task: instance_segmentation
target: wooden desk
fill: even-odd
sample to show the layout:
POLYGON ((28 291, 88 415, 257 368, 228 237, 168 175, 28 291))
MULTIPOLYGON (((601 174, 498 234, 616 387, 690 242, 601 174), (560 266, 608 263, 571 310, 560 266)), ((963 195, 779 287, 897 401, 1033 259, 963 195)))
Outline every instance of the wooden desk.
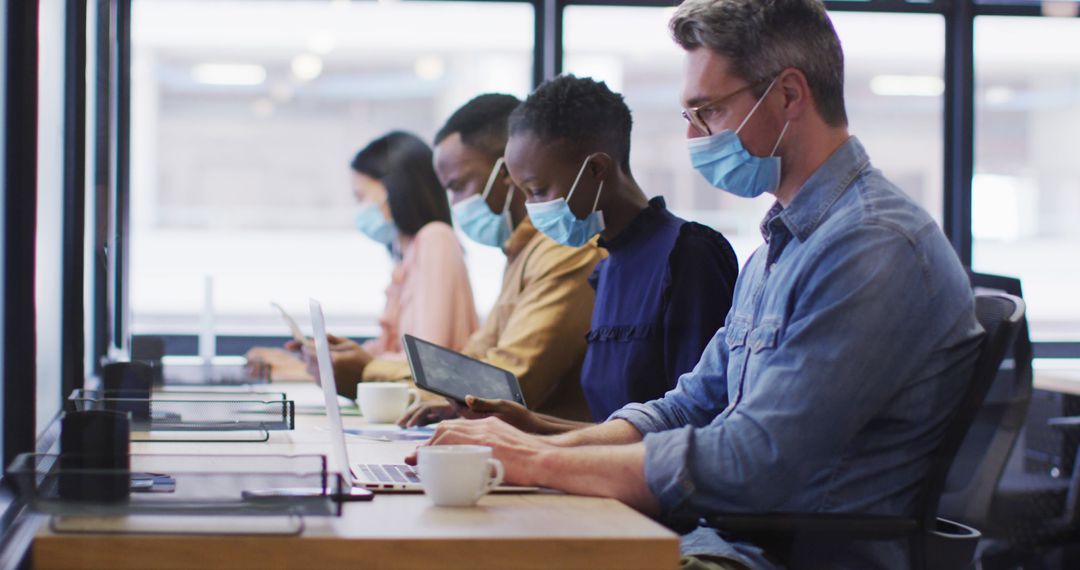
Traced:
MULTIPOLYGON (((438 568, 455 569, 670 569, 678 567, 678 536, 654 521, 613 500, 545 493, 518 495, 488 495, 474 509, 437 508, 422 494, 378 495, 373 502, 346 504, 342 518, 306 517, 304 531, 299 537, 100 534, 53 534, 44 524, 33 545, 33 567, 44 569, 193 569, 330 569, 343 568, 400 569, 438 568)), ((263 454, 327 453, 325 416, 299 415, 295 432, 274 432, 267 443, 133 443, 132 453, 263 454)), ((398 462, 414 444, 371 442, 349 437, 349 450, 351 461, 398 462)), ((313 386, 289 387, 299 395, 309 399, 313 386)), ((347 417, 346 424, 362 424, 361 418, 347 417)))

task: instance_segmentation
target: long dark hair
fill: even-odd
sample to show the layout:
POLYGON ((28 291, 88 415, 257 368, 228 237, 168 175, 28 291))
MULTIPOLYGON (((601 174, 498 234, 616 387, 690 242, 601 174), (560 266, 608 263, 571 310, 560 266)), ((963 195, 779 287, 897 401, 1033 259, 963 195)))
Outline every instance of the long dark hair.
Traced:
POLYGON ((450 209, 446 194, 434 171, 432 150, 423 140, 413 134, 401 131, 393 131, 373 141, 358 152, 352 161, 351 167, 354 171, 380 180, 387 190, 389 208, 395 225, 401 234, 413 236, 424 226, 432 221, 441 221, 452 226, 450 209))

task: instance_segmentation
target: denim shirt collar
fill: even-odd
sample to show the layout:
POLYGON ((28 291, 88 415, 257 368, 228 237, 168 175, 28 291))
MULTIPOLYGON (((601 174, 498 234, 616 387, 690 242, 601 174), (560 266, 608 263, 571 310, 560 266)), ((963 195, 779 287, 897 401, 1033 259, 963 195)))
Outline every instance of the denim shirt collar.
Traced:
POLYGON ((855 136, 851 136, 808 178, 789 205, 785 208, 778 202, 774 203, 761 223, 760 230, 766 241, 779 229, 778 224, 782 223, 790 233, 801 241, 805 241, 821 223, 829 210, 856 178, 869 165, 869 158, 864 148, 855 136))

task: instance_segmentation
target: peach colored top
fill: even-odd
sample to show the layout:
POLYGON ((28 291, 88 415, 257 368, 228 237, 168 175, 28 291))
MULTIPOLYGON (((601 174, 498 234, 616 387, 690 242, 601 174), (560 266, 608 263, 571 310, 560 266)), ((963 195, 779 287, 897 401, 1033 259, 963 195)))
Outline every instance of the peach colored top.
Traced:
POLYGON ((380 359, 404 360, 401 344, 401 334, 408 334, 457 351, 462 349, 479 324, 462 248, 452 228, 444 222, 435 221, 425 225, 410 239, 402 239, 403 258, 393 271, 390 285, 386 288, 386 304, 380 320, 381 335, 364 344, 364 348, 380 359))

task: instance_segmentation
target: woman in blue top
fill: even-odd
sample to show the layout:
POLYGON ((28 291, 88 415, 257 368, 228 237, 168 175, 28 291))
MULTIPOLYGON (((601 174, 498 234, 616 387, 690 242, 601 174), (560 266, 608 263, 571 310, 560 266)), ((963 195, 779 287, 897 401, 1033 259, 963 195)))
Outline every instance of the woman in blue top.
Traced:
MULTIPOLYGON (((545 82, 516 109, 510 119, 510 136, 505 153, 506 164, 515 185, 528 193, 527 212, 536 228, 566 246, 583 247, 599 234, 598 244, 610 254, 597 267, 590 280, 597 292, 581 381, 594 421, 601 421, 627 403, 653 400, 675 386, 679 376, 691 370, 716 331, 720 328, 729 309, 738 267, 733 249, 721 234, 703 225, 683 220, 669 213, 661 196, 648 200, 629 170, 631 115, 622 98, 601 82, 569 75, 545 82)), ((528 431, 556 434, 582 424, 532 413, 510 402, 469 399, 470 416, 495 415, 528 431)))

